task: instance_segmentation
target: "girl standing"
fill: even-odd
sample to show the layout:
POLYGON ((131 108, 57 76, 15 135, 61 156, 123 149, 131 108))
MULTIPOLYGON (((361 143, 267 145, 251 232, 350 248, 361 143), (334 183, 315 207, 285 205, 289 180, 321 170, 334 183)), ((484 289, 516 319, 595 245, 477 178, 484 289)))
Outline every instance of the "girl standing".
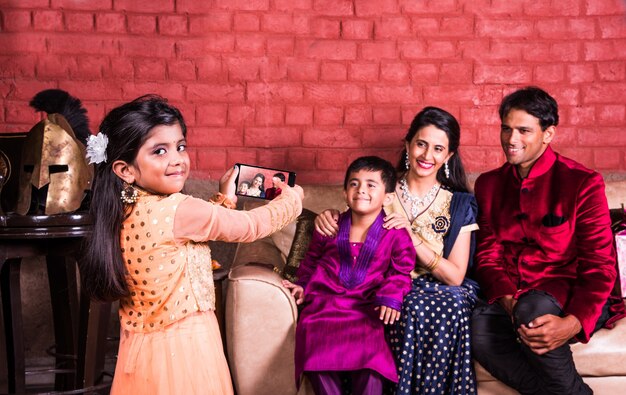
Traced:
POLYGON ((94 231, 81 266, 83 284, 92 297, 102 300, 120 299, 119 311, 121 330, 118 358, 111 394, 131 393, 140 394, 232 394, 233 390, 214 311, 215 300, 210 251, 206 241, 213 240, 248 242, 266 236, 294 220, 301 211, 301 195, 286 185, 282 186, 283 194, 266 206, 246 212, 232 210, 235 188, 234 179, 238 171, 232 170, 221 179, 220 192, 209 202, 180 193, 189 174, 190 161, 186 146, 186 126, 180 111, 158 96, 144 96, 112 110, 104 119, 97 136, 91 136, 88 145, 88 158, 96 165, 91 212, 94 218, 94 231))

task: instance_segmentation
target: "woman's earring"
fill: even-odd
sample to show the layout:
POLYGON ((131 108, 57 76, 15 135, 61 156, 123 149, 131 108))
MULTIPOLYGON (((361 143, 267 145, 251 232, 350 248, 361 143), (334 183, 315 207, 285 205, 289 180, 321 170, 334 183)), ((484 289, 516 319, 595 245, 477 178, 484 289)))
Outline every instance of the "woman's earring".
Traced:
POLYGON ((444 170, 445 176, 448 180, 450 177, 450 172, 448 162, 447 160, 444 164, 444 170))
POLYGON ((124 183, 121 193, 121 197, 120 197, 123 203, 130 204, 128 205, 133 204, 137 201, 138 195, 138 191, 132 185, 125 182, 124 183))
POLYGON ((407 151, 405 154, 405 164, 406 170, 409 170, 410 166, 409 158, 408 153, 407 151))

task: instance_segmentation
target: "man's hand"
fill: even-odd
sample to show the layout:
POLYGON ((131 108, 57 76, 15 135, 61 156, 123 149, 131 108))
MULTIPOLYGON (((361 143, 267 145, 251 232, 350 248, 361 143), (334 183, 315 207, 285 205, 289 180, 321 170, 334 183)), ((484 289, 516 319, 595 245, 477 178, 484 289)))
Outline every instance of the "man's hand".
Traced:
POLYGON ((579 321, 575 316, 571 315, 562 318, 551 314, 547 314, 536 318, 527 325, 521 325, 518 330, 521 339, 535 354, 542 355, 557 348, 566 343, 573 337, 581 331, 582 327, 579 321))
POLYGON ((291 294, 295 299, 296 304, 298 305, 302 303, 304 299, 304 291, 303 287, 295 284, 287 280, 282 280, 282 285, 286 288, 291 290, 291 294))
POLYGON ((379 310, 380 312, 379 319, 383 321, 385 325, 390 324, 394 324, 395 321, 399 320, 400 316, 400 312, 399 311, 383 305, 375 307, 375 310, 379 310))

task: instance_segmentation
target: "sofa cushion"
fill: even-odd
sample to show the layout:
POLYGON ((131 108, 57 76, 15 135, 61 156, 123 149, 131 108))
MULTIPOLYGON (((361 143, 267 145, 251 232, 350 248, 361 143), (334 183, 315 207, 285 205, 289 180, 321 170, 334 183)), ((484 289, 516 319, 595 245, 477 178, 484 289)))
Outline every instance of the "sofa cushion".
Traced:
POLYGON ((585 344, 577 343, 571 346, 577 369, 583 376, 626 376, 626 319, 622 319, 617 321, 613 329, 601 329, 593 335, 589 343, 585 344))
POLYGON ((300 262, 304 257, 308 250, 314 228, 315 213, 307 209, 303 209, 302 213, 298 218, 295 227, 295 232, 283 272, 283 276, 290 281, 294 282, 297 280, 296 275, 300 262))
MULTIPOLYGON (((287 225, 281 229, 273 233, 266 238, 265 239, 273 244, 273 246, 281 253, 281 259, 273 263, 281 272, 283 269, 282 265, 278 266, 275 264, 280 263, 284 264, 290 251, 296 231, 296 222, 287 225)), ((243 210, 248 211, 262 206, 267 204, 269 200, 246 198, 243 204, 243 210)), ((256 261, 257 262, 266 262, 266 260, 256 261)))
MULTIPOLYGON (((300 262, 304 257, 308 249, 314 227, 314 221, 317 214, 309 209, 303 208, 302 212, 295 222, 289 224, 282 229, 267 237, 280 252, 282 257, 281 261, 276 261, 274 265, 279 262, 284 262, 284 267, 276 267, 282 272, 283 277, 293 282, 296 282, 296 273, 299 266, 300 262)), ((250 210, 262 206, 269 201, 257 199, 249 199, 244 203, 243 210, 250 210)), ((264 262, 264 260, 260 261, 256 259, 256 262, 264 262)))
POLYGON ((248 264, 234 268, 229 272, 225 314, 228 359, 237 394, 242 395, 259 395, 296 394, 293 358, 295 347, 295 324, 297 317, 297 309, 290 292, 281 283, 282 278, 270 268, 263 265, 248 264))

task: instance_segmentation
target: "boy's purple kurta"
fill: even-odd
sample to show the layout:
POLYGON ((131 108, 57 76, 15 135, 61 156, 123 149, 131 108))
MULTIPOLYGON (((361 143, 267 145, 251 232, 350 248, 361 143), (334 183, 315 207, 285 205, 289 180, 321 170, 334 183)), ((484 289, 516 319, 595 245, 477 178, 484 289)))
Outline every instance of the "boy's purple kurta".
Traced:
MULTIPOLYGON (((309 249, 298 270, 298 284, 304 287, 304 306, 296 329, 296 378, 298 382, 303 371, 344 371, 371 369, 393 382, 397 382, 397 373, 394 358, 385 339, 384 326, 375 307, 383 305, 400 310, 403 298, 410 289, 410 272, 414 267, 416 254, 410 237, 406 229, 382 229, 378 245, 367 267, 364 281, 348 289, 340 277, 341 264, 337 238, 329 238, 314 232, 309 249)), ((350 254, 354 264, 364 243, 350 243, 350 254)), ((381 225, 378 221, 371 226, 381 225)), ((351 215, 349 211, 341 216, 351 215)), ((346 223, 340 219, 340 224, 346 223)))

